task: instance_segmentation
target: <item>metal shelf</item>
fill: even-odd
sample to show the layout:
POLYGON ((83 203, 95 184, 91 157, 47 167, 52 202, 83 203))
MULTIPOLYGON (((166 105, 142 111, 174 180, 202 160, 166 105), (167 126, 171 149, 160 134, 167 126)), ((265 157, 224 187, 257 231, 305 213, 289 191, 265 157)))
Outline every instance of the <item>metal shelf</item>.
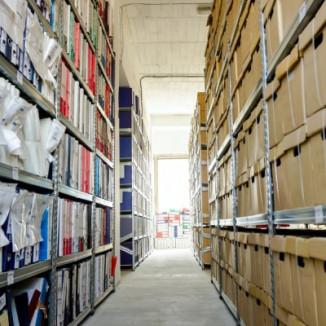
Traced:
POLYGON ((299 209, 290 210, 282 211, 278 211, 274 212, 274 224, 326 224, 326 205, 323 206, 307 207, 299 209))
POLYGON ((233 226, 233 220, 232 218, 230 219, 220 219, 220 226, 225 227, 229 226, 233 226))
POLYGON ((59 193, 62 194, 69 196, 73 198, 78 199, 89 202, 92 202, 93 200, 93 195, 88 193, 83 192, 79 190, 75 189, 72 188, 62 184, 59 184, 58 187, 59 193))
POLYGON ((110 250, 113 249, 113 244, 111 243, 109 244, 100 246, 94 249, 94 253, 97 254, 99 254, 110 250))
POLYGON ((57 257, 57 267, 60 267, 68 264, 72 264, 90 257, 92 256, 92 249, 88 249, 84 251, 72 254, 67 256, 57 257))
POLYGON ((64 116, 60 113, 59 119, 61 123, 63 123, 66 127, 69 133, 71 133, 75 138, 79 140, 79 142, 89 149, 91 151, 93 151, 93 146, 91 141, 84 135, 79 131, 79 129, 74 126, 71 121, 70 121, 64 116))
POLYGON ((229 148, 231 140, 230 133, 225 139, 222 144, 220 148, 217 153, 217 156, 218 160, 222 157, 228 148, 229 148))
POLYGON ((93 93, 91 89, 89 87, 87 83, 84 79, 80 73, 77 69, 75 65, 72 61, 69 56, 65 51, 66 50, 62 50, 62 56, 64 60, 67 64, 70 70, 78 80, 81 85, 84 89, 87 95, 93 103, 95 98, 93 93))
POLYGON ((292 48, 297 41, 298 37, 307 25, 312 17, 314 16, 318 9, 324 1, 322 0, 305 0, 306 13, 303 18, 298 14, 296 18, 282 42, 280 46, 271 61, 268 68, 268 80, 272 76, 277 65, 288 53, 288 50, 292 48))
POLYGON ((105 79, 107 84, 109 85, 110 89, 114 95, 114 88, 113 88, 110 80, 108 76, 107 75, 105 68, 104 68, 102 63, 100 59, 101 58, 97 58, 97 61, 101 71, 105 79))
POLYGON ((91 312, 91 308, 89 307, 87 308, 80 313, 76 318, 76 319, 69 324, 67 325, 69 326, 73 326, 81 324, 82 321, 88 317, 88 316, 91 312))
POLYGON ((52 269, 51 268, 51 262, 52 261, 48 260, 46 261, 40 262, 33 264, 11 271, 0 273, 0 287, 2 288, 8 285, 8 273, 13 273, 14 275, 14 284, 18 283, 19 282, 43 273, 47 272, 52 269))
POLYGON ((210 223, 211 226, 218 226, 218 221, 216 220, 211 220, 210 223))
POLYGON ((213 160, 208 167, 208 173, 211 173, 214 168, 216 165, 217 160, 215 156, 213 160))
POLYGON ((268 225, 268 217, 267 213, 263 214, 259 214, 252 216, 244 217, 240 217, 235 220, 237 221, 236 224, 238 226, 249 226, 264 225, 268 225))
POLYGON ((30 100, 37 104, 42 110, 54 118, 55 116, 55 109, 54 105, 47 100, 27 79, 23 76, 23 83, 18 82, 17 78, 18 70, 9 62, 7 60, 1 53, 0 55, 0 71, 2 75, 6 78, 13 84, 24 94, 28 96, 30 100))
POLYGON ((113 208, 113 202, 111 201, 106 200, 102 198, 95 196, 95 200, 96 204, 100 205, 101 206, 106 207, 113 208))
POLYGON ((114 167, 114 166, 113 162, 108 159, 100 150, 96 148, 96 155, 101 158, 101 160, 105 162, 108 166, 109 164, 109 167, 113 169, 114 167))
POLYGON ((84 25, 83 21, 82 21, 80 16, 72 0, 66 0, 71 7, 71 9, 73 12, 75 16, 75 18, 80 24, 80 26, 84 35, 88 42, 90 47, 91 48, 93 53, 95 53, 95 48, 93 43, 84 25))
POLYGON ((100 297, 95 300, 94 307, 96 307, 102 302, 106 299, 113 290, 112 286, 110 286, 100 297))
POLYGON ((0 178, 3 178, 11 180, 13 182, 20 182, 29 185, 34 186, 51 191, 52 193, 53 189, 53 182, 52 180, 41 177, 22 170, 18 170, 18 179, 13 179, 15 167, 10 166, 3 163, 0 163, 0 178))
POLYGON ((96 103, 96 107, 99 112, 100 112, 102 116, 106 121, 109 125, 110 128, 113 132, 114 128, 113 125, 111 121, 107 115, 105 113, 103 109, 98 102, 97 100, 96 103))

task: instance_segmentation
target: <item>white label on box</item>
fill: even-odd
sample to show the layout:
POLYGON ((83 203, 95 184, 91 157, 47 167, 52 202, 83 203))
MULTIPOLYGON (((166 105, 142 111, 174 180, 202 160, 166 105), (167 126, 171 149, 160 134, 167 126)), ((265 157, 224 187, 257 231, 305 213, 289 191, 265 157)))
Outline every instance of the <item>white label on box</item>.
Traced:
POLYGON ((23 76, 21 72, 17 71, 17 80, 19 83, 23 85, 23 76))
POLYGON ((18 167, 13 167, 12 176, 12 177, 14 180, 18 180, 19 178, 19 171, 18 167))
POLYGON ((306 14, 306 3, 304 2, 301 7, 299 11, 299 22, 300 22, 305 18, 306 14))
POLYGON ((9 271, 7 275, 7 285, 10 285, 14 283, 14 271, 9 271))
POLYGON ((323 207, 321 206, 316 206, 315 209, 315 222, 318 223, 323 223, 324 218, 323 211, 323 207))

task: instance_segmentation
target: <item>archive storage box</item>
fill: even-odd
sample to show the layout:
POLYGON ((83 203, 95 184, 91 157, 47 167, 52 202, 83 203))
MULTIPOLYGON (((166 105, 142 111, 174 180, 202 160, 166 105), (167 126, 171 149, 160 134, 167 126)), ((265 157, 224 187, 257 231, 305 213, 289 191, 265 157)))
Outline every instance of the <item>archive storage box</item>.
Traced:
POLYGON ((228 110, 224 112, 217 127, 217 134, 218 148, 220 148, 228 135, 230 134, 230 117, 229 110, 228 110))
POLYGON ((217 92, 216 97, 215 95, 215 100, 213 108, 213 116, 214 114, 216 129, 220 124, 220 122, 224 114, 227 109, 226 105, 225 107, 224 91, 223 87, 220 87, 217 92))
POLYGON ((238 258, 238 269, 239 273, 243 278, 247 280, 251 280, 251 260, 250 251, 248 243, 248 233, 240 232, 239 232, 235 234, 235 241, 237 242, 238 258))
POLYGON ((287 34, 295 19, 299 14, 301 7, 305 1, 303 0, 294 0, 290 1, 284 0, 269 0, 263 2, 264 19, 266 30, 267 53, 268 59, 269 64, 284 38, 287 34))

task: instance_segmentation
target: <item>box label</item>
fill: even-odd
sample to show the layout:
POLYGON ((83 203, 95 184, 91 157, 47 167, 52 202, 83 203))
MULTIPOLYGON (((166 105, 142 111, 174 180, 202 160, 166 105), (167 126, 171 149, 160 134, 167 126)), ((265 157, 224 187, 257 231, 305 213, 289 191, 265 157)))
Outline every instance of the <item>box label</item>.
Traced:
POLYGON ((306 15, 306 3, 304 2, 301 7, 299 11, 299 19, 300 23, 305 17, 306 15))
POLYGON ((22 86, 23 84, 23 76, 21 72, 17 71, 17 80, 22 86))
POLYGON ((19 171, 18 167, 13 167, 12 173, 12 177, 14 180, 18 180, 19 178, 19 171))
POLYGON ((14 271, 9 271, 7 275, 7 284, 10 285, 14 283, 14 271))

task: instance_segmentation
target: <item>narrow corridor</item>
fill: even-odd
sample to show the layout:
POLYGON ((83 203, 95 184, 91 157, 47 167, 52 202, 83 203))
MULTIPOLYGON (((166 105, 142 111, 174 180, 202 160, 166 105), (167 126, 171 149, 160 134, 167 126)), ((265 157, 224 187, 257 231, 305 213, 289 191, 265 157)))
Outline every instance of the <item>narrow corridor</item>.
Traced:
POLYGON ((227 326, 235 325, 235 321, 222 301, 218 299, 218 294, 210 281, 210 274, 208 270, 202 271, 190 249, 155 250, 134 272, 125 271, 120 284, 117 288, 115 294, 110 296, 98 309, 95 315, 89 317, 83 325, 88 326, 94 325, 125 326, 133 325, 138 326, 227 326))

